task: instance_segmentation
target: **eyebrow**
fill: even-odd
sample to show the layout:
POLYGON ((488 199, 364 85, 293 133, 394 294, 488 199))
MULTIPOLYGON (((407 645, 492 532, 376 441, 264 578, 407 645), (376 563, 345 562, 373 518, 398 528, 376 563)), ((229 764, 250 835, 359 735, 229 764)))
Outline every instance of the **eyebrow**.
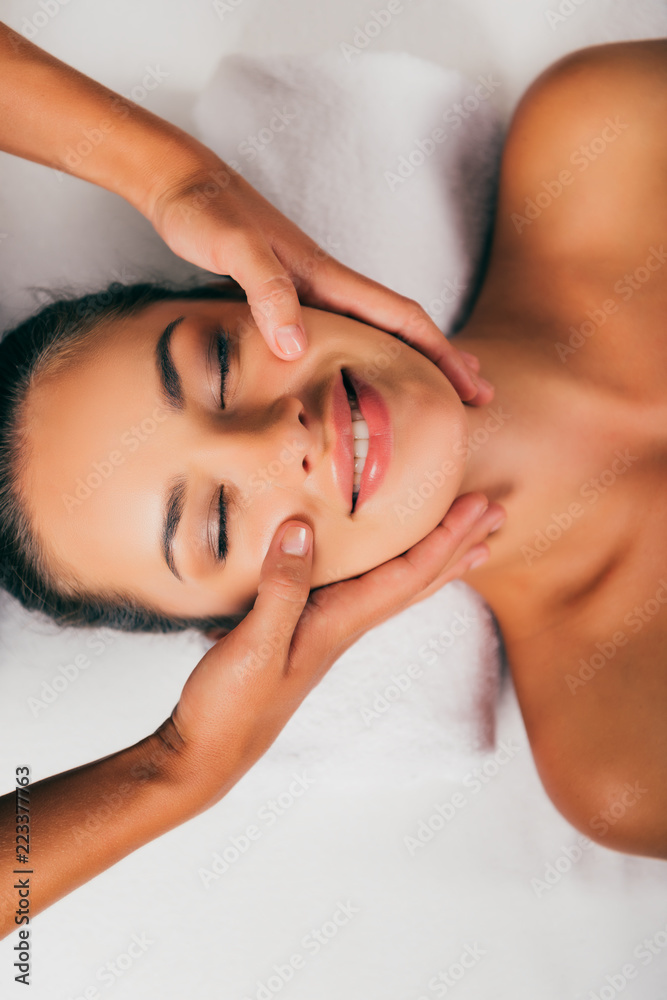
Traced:
MULTIPOLYGON (((158 339, 155 350, 155 361, 160 384, 162 398, 169 409, 179 412, 185 408, 181 379, 171 356, 170 343, 173 332, 186 317, 181 316, 167 325, 158 339)), ((161 534, 161 546, 165 562, 172 573, 179 581, 183 582, 183 578, 176 567, 173 554, 173 543, 184 511, 187 480, 181 475, 170 481, 165 497, 163 524, 161 534)), ((222 543, 223 550, 218 556, 224 563, 227 549, 227 538, 224 523, 222 497, 221 493, 220 500, 220 528, 219 551, 222 543)))
POLYGON ((174 576, 181 581, 184 580, 175 565, 173 554, 173 543, 184 509, 186 483, 182 476, 173 481, 167 493, 162 534, 162 551, 167 565, 174 576))
MULTIPOLYGON (((157 342, 155 350, 155 361, 160 384, 162 397, 168 408, 174 411, 183 411, 184 401, 181 381, 170 352, 170 343, 173 332, 185 317, 181 316, 167 325, 157 342)), ((161 536, 161 547, 166 564, 174 576, 182 582, 183 578, 176 567, 173 554, 173 542, 183 514, 185 495, 185 480, 181 477, 171 482, 167 492, 164 505, 164 515, 161 536)))
POLYGON ((177 411, 182 411, 184 407, 182 384, 177 370, 174 365, 170 350, 170 343, 173 332, 184 319, 183 315, 169 323, 157 341, 155 352, 155 358, 161 389, 162 396, 168 408, 177 411))

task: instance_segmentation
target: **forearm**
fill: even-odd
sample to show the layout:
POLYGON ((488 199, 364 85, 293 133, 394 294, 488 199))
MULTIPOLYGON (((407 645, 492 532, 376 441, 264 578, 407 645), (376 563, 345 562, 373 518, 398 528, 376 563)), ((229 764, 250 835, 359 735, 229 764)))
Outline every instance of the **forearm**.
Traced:
POLYGON ((67 172, 119 194, 145 215, 156 193, 200 169, 203 162, 219 162, 210 150, 182 130, 126 99, 45 52, 0 22, 0 150, 67 172))
POLYGON ((18 881, 29 877, 29 914, 30 918, 148 842, 183 822, 199 810, 192 795, 174 775, 178 749, 169 742, 169 732, 162 726, 155 734, 122 751, 29 785, 28 803, 21 797, 20 814, 23 823, 17 823, 17 798, 13 792, 0 798, 0 938, 17 929, 16 912, 20 904, 18 881), (21 827, 24 838, 29 837, 29 851, 25 851, 25 840, 17 838, 17 826, 21 827), (19 851, 24 851, 25 862, 18 860, 17 839, 19 851))

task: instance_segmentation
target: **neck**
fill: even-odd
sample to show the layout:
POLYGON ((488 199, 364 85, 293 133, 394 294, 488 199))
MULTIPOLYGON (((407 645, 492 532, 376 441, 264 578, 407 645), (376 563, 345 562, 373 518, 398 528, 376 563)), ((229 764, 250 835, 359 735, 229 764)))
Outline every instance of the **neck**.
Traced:
MULTIPOLYGON (((531 405, 536 388, 541 382, 534 355, 520 340, 494 335, 481 336, 469 323, 455 338, 456 346, 475 354, 481 362, 480 373, 495 386, 494 400, 483 406, 464 406, 468 424, 468 460, 458 495, 479 491, 491 502, 499 502, 506 511, 507 519, 498 531, 483 539, 489 550, 489 557, 480 567, 464 572, 459 578, 478 592, 493 611, 506 642, 512 636, 517 606, 527 610, 527 598, 542 600, 552 587, 546 579, 536 580, 533 576, 526 591, 526 566, 521 555, 521 547, 525 540, 526 511, 533 505, 528 492, 541 484, 540 462, 544 460, 544 451, 540 441, 540 422, 531 405)), ((544 568, 541 564, 536 570, 542 576, 544 568)), ((528 614, 533 621, 539 614, 528 614)))
POLYGON ((481 407, 465 406, 468 423, 468 460, 458 495, 477 490, 504 507, 508 518, 497 532, 484 539, 491 553, 484 565, 463 574, 460 578, 478 591, 492 609, 505 635, 513 635, 517 628, 541 630, 545 622, 559 620, 579 594, 586 593, 619 546, 628 545, 627 531, 636 497, 625 487, 604 493, 594 507, 582 493, 582 486, 594 482, 613 457, 618 428, 617 403, 609 407, 592 386, 552 360, 543 337, 531 338, 521 330, 485 329, 468 324, 455 339, 455 345, 480 357, 480 371, 495 387, 493 402, 481 407), (559 515, 558 530, 554 526, 554 514, 559 515))
POLYGON ((482 492, 491 501, 502 503, 517 490, 525 475, 526 429, 524 421, 518 418, 518 401, 525 370, 526 357, 520 362, 514 345, 509 342, 477 337, 466 327, 456 338, 456 346, 477 355, 481 363, 481 372, 495 387, 494 399, 485 406, 465 406, 468 428, 468 460, 458 495, 476 491, 482 492))
POLYGON ((567 405, 568 391, 563 374, 515 328, 505 331, 468 323, 455 339, 456 346, 475 354, 481 361, 480 373, 494 385, 495 393, 492 402, 481 407, 465 406, 468 425, 468 460, 458 495, 478 491, 504 507, 508 518, 498 531, 484 539, 490 551, 489 559, 480 567, 463 573, 461 579, 477 590, 489 605, 505 630, 518 602, 526 610, 529 601, 534 608, 549 601, 554 588, 554 565, 549 557, 528 566, 524 553, 547 514, 545 504, 551 503, 555 485, 553 479, 553 452, 559 448, 560 423, 553 407, 567 405))

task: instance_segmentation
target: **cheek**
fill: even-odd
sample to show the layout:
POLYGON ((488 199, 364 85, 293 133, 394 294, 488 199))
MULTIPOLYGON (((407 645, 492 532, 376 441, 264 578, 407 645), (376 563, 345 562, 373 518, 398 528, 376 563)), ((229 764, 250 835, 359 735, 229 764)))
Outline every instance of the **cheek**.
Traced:
POLYGON ((397 480, 388 504, 393 516, 393 526, 403 540, 410 539, 411 543, 432 529, 442 518, 458 494, 467 463, 467 423, 463 406, 458 398, 425 397, 418 405, 403 427, 402 443, 403 453, 399 464, 397 480))

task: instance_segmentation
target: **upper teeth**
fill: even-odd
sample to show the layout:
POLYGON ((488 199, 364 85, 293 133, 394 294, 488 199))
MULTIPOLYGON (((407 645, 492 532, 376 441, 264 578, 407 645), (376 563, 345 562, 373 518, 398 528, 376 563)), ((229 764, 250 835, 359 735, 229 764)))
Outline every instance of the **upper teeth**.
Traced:
POLYGON ((368 425, 362 416, 357 404, 356 394, 348 389, 347 393, 350 404, 354 445, 354 469, 353 488, 354 500, 359 491, 363 471, 368 451, 369 433, 368 425))

